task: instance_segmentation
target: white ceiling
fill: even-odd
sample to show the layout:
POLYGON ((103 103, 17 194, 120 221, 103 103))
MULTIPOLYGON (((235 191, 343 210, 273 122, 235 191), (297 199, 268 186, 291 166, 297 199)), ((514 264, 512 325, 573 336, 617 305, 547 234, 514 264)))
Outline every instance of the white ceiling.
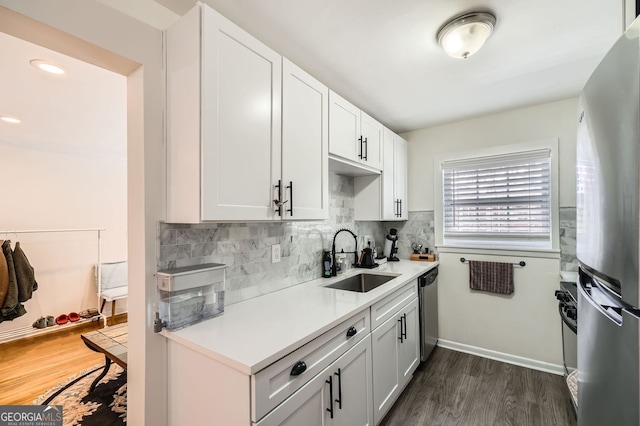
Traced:
POLYGON ((99 153, 125 158, 126 152, 126 77, 0 32, 0 49, 2 56, 0 63, 0 115, 13 116, 21 120, 21 124, 11 124, 0 121, 0 143, 43 150, 65 150, 77 153, 99 153), (61 76, 46 73, 30 65, 32 58, 52 61, 66 68, 68 74, 61 76))
MULTIPOLYGON (((623 30, 625 0, 398 0, 205 0, 208 4, 280 53, 286 56, 340 94, 397 132, 407 131, 499 111, 557 100, 578 95, 592 70, 623 30), (494 34, 477 54, 466 60, 457 60, 447 57, 435 42, 436 32, 448 19, 471 10, 491 10, 498 17, 494 34)), ((195 0, 155 0, 180 15, 193 6, 195 0)))
MULTIPOLYGON (((557 100, 578 95, 592 70, 623 30, 625 0, 487 0, 483 2, 463 0, 206 0, 211 6, 277 51, 286 56, 340 94, 398 133, 495 112, 557 100), (491 10, 497 17, 495 33, 478 53, 466 60, 456 60, 444 55, 435 40, 437 30, 450 18, 471 10, 491 10)), ((73 140, 100 145, 100 150, 123 153, 126 148, 92 134, 97 125, 114 120, 108 110, 116 92, 110 84, 95 84, 96 79, 105 78, 115 84, 125 85, 124 77, 10 36, 0 32, 0 82, 0 114, 21 116, 23 124, 12 127, 0 122, 0 141, 11 139, 41 143, 43 139, 69 143, 69 128, 77 138, 73 140), (70 76, 60 78, 40 73, 27 62, 32 58, 55 59, 70 69, 70 76)), ((98 0, 159 28, 165 28, 194 5, 196 0, 98 0)))

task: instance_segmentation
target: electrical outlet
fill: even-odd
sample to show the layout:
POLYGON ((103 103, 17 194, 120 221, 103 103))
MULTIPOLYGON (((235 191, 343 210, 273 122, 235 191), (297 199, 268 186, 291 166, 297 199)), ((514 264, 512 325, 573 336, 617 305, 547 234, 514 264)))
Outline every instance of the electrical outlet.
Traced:
POLYGON ((273 245, 272 246, 272 263, 278 263, 281 261, 281 257, 280 244, 275 244, 273 245))
POLYGON ((365 248, 369 247, 373 248, 375 243, 370 235, 364 235, 364 246, 365 248))

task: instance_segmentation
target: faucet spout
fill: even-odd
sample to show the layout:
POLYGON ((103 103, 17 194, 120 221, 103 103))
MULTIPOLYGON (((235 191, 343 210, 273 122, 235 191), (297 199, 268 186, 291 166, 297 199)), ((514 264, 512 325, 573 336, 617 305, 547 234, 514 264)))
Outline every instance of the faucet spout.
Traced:
POLYGON ((334 235, 332 245, 331 255, 332 257, 331 276, 337 276, 336 259, 336 244, 335 246, 336 237, 342 232, 347 232, 351 234, 354 238, 355 244, 354 261, 354 265, 358 265, 358 256, 357 237, 355 233, 348 229, 342 228, 337 231, 334 235))

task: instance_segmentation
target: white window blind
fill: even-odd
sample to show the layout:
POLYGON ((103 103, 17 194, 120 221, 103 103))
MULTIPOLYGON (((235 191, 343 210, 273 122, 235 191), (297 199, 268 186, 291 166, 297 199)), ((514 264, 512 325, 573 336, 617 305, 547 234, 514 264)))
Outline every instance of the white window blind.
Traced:
POLYGON ((551 185, 550 171, 551 165, 550 150, 543 149, 505 155, 450 161, 442 163, 443 182, 443 232, 445 239, 500 240, 510 239, 514 241, 551 240, 551 185))

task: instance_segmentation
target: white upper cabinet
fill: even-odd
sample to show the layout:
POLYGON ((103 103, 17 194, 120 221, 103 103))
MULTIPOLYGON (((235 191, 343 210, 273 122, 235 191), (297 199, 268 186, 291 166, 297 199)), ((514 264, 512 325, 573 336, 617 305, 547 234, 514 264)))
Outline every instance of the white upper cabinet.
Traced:
POLYGON ((282 169, 283 195, 286 202, 283 206, 283 217, 290 219, 328 219, 328 88, 285 58, 283 58, 283 99, 282 122, 282 169))
POLYGON ((287 71, 283 74, 283 57, 206 5, 198 4, 166 32, 167 94, 167 222, 234 221, 297 219, 326 219, 328 214, 327 133, 328 99, 327 88, 286 60, 287 71), (287 117, 282 116, 283 107, 287 117), (283 203, 279 210, 277 202, 283 203))
POLYGON ((330 91, 330 153, 353 161, 359 162, 362 154, 360 123, 360 110, 352 104, 332 91, 330 91))
POLYGON ((334 92, 330 91, 330 101, 329 112, 330 116, 329 129, 329 153, 373 170, 381 171, 383 164, 382 139, 383 125, 334 92))
POLYGON ((383 136, 384 154, 384 167, 382 175, 382 220, 407 220, 408 216, 407 193, 407 142, 403 139, 389 130, 385 128, 383 136))
POLYGON ((385 127, 382 133, 382 150, 383 168, 381 176, 357 176, 354 180, 354 210, 355 220, 385 220, 396 221, 408 219, 407 185, 407 142, 403 139, 385 127))
POLYGON ((383 168, 383 145, 382 143, 384 126, 373 118, 364 112, 361 112, 361 122, 360 127, 363 144, 364 153, 362 153, 362 159, 363 163, 371 167, 382 170, 383 168))

